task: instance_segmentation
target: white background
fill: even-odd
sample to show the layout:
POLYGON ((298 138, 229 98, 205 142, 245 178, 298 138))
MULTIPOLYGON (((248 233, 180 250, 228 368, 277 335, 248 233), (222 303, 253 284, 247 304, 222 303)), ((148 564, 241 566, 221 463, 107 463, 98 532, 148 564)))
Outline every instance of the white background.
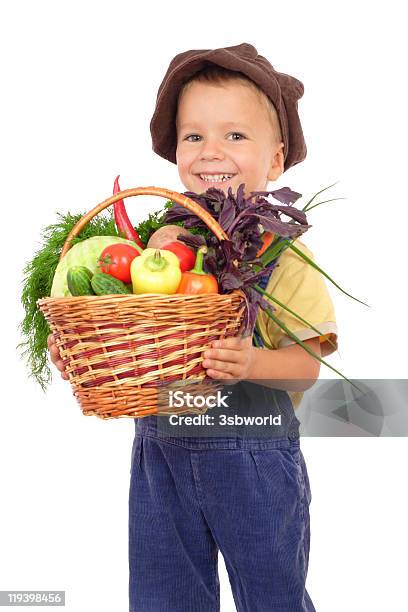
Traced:
MULTIPOLYGON (((305 162, 285 173, 273 187, 289 186, 307 197, 338 180, 328 195, 347 198, 313 209, 308 220, 314 227, 303 237, 319 264, 347 291, 371 306, 362 306, 329 284, 339 326, 339 351, 328 360, 350 378, 406 378, 405 249, 406 74, 402 4, 394 2, 225 3, 47 2, 12 2, 1 11, 0 40, 2 62, 1 129, 3 237, 2 296, 2 413, 0 435, 1 520, 0 525, 0 589, 66 589, 68 611, 127 611, 128 492, 133 425, 131 420, 104 421, 83 417, 67 383, 56 376, 46 395, 30 378, 15 348, 20 338, 16 329, 24 314, 20 303, 22 268, 38 246, 41 228, 56 220, 55 211, 86 211, 110 195, 114 177, 120 172, 122 189, 153 184, 184 191, 175 166, 152 153, 149 127, 158 87, 172 57, 185 49, 215 48, 250 42, 281 71, 295 75, 306 85, 299 107, 309 152, 305 162)), ((310 565, 307 586, 318 612, 406 610, 406 472, 408 444, 406 438, 361 439, 301 439, 312 488, 310 565)), ((127 206, 135 223, 163 204, 160 199, 138 197, 127 206)), ((223 559, 219 557, 223 611, 235 610, 223 559)), ((322 365, 321 378, 337 377, 322 365)))

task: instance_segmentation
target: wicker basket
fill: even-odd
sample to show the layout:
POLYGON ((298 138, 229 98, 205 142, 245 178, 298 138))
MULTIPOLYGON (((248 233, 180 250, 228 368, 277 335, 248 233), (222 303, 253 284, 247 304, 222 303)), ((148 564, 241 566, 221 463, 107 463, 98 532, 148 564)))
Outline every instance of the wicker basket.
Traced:
MULTIPOLYGON (((175 295, 160 295, 156 294, 89 296, 40 299, 38 304, 52 330, 75 396, 79 402, 84 415, 95 415, 103 419, 123 417, 138 418, 153 414, 165 414, 185 412, 205 412, 207 408, 169 409, 168 390, 176 388, 203 394, 222 388, 222 383, 209 378, 202 366, 203 352, 215 340, 237 335, 241 329, 246 306, 245 295, 239 290, 229 294, 175 295)), ((141 187, 123 191, 102 202, 83 217, 71 231, 61 252, 61 260, 70 248, 72 240, 91 219, 104 209, 117 201, 131 196, 146 195, 160 196, 177 203, 192 211, 203 221, 219 240, 227 239, 226 234, 210 214, 191 199, 174 191, 156 187, 141 187)))

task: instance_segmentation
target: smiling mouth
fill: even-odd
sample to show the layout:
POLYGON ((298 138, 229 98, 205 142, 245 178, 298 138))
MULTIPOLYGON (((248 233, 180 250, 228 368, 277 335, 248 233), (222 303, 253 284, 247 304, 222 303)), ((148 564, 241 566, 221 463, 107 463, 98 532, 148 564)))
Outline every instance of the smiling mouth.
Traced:
MULTIPOLYGON (((225 174, 225 177, 230 177, 228 178, 203 178, 203 175, 198 174, 197 176, 203 184, 210 186, 213 185, 221 185, 227 183, 233 179, 236 175, 237 174, 225 174)), ((221 173, 220 175, 217 176, 221 176, 221 173)))

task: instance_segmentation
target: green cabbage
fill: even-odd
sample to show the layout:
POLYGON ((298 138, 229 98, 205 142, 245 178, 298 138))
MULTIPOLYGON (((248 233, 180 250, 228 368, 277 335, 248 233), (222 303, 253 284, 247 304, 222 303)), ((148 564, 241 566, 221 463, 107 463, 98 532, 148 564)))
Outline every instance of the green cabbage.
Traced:
POLYGON ((57 266, 53 280, 51 291, 51 297, 66 297, 71 296, 67 284, 67 273, 69 268, 73 266, 85 266, 93 273, 97 272, 97 266, 98 260, 103 250, 108 246, 118 243, 123 243, 135 246, 134 242, 114 236, 94 236, 78 243, 71 247, 71 248, 57 266))

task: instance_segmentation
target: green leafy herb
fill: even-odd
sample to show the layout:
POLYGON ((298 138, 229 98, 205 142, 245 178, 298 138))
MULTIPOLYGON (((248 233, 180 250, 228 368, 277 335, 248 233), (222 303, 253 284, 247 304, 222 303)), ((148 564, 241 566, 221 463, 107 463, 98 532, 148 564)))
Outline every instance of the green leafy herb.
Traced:
MULTIPOLYGON (((27 263, 23 271, 24 277, 23 281, 22 302, 25 311, 25 315, 20 327, 24 341, 17 346, 26 361, 30 374, 41 386, 44 391, 51 380, 51 372, 48 362, 48 355, 47 338, 50 332, 49 326, 43 315, 37 306, 37 300, 50 295, 53 279, 62 248, 71 230, 85 213, 73 215, 69 211, 66 215, 57 212, 58 219, 56 223, 46 227, 42 232, 40 249, 36 252, 32 260, 27 263)), ((72 245, 94 236, 110 235, 118 236, 113 216, 111 212, 110 214, 102 214, 89 222, 85 228, 72 241, 72 245)))

